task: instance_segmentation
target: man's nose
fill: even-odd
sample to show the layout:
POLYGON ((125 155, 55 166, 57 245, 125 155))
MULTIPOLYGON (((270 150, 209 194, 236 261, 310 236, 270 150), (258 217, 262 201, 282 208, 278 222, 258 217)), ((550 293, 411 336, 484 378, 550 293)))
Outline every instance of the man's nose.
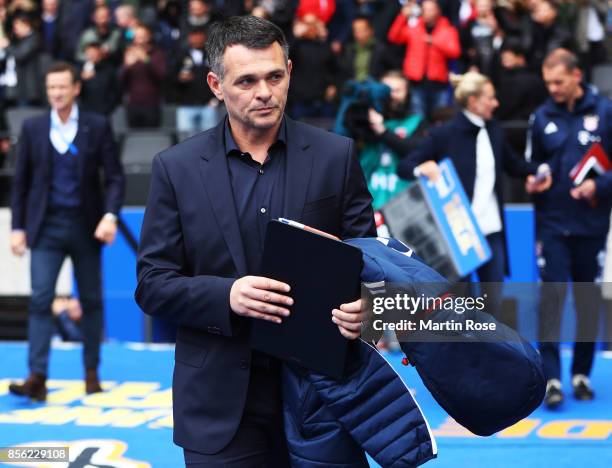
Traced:
POLYGON ((263 101, 268 101, 271 97, 272 93, 271 92, 270 86, 268 84, 266 80, 262 80, 258 82, 256 90, 256 98, 263 101))

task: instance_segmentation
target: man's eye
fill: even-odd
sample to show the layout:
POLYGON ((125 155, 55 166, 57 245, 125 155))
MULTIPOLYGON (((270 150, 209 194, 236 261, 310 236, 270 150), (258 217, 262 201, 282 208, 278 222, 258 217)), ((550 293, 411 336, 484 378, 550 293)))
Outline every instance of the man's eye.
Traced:
POLYGON ((274 74, 276 75, 272 75, 271 80, 274 81, 280 81, 282 79, 283 75, 279 74, 274 74))
POLYGON ((253 80, 249 78, 246 78, 239 81, 239 85, 249 85, 253 83, 253 80))

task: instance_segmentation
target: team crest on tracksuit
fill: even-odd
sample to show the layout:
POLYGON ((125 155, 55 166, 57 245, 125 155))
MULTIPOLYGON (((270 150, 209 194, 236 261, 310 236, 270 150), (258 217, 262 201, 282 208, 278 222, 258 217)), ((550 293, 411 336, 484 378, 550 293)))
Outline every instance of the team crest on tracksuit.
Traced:
POLYGON ((589 132, 593 132, 597 130, 598 129, 599 121, 599 116, 594 114, 590 114, 592 115, 585 115, 584 118, 584 123, 583 125, 585 130, 589 132))

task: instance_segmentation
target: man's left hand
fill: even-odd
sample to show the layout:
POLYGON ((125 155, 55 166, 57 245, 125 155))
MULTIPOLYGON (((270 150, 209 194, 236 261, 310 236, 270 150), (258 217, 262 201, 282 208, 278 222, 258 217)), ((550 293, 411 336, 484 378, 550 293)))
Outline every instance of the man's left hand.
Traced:
POLYGON ((117 228, 117 222, 103 217, 97 226, 95 232, 94 237, 100 241, 108 245, 112 244, 116 236, 117 228))
POLYGON ((366 315, 365 311, 362 311, 362 302, 360 298, 359 300, 349 303, 341 305, 339 309, 334 309, 332 312, 332 320, 339 328, 340 333, 347 339, 354 340, 360 336, 361 332, 362 322, 366 319, 366 315))
POLYGON ((595 196, 596 190, 596 185, 595 181, 591 179, 588 179, 577 187, 573 188, 570 192, 571 196, 575 199, 579 200, 580 199, 592 200, 595 196))

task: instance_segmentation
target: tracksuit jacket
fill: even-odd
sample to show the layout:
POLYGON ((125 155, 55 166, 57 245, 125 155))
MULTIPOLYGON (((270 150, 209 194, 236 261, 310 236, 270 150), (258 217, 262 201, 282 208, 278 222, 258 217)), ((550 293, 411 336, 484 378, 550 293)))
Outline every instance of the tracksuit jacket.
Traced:
POLYGON ((550 189, 534 197, 536 210, 536 224, 539 231, 544 230, 566 236, 606 237, 609 227, 610 209, 612 205, 612 170, 596 178, 596 192, 597 202, 594 207, 587 200, 576 200, 571 197, 570 192, 574 185, 569 176, 570 171, 582 158, 591 145, 597 141, 612 159, 612 102, 605 97, 597 94, 590 86, 583 84, 584 94, 575 104, 574 110, 570 112, 565 105, 557 104, 550 98, 535 111, 530 123, 527 156, 533 161, 548 163, 551 168, 553 183, 550 189))

